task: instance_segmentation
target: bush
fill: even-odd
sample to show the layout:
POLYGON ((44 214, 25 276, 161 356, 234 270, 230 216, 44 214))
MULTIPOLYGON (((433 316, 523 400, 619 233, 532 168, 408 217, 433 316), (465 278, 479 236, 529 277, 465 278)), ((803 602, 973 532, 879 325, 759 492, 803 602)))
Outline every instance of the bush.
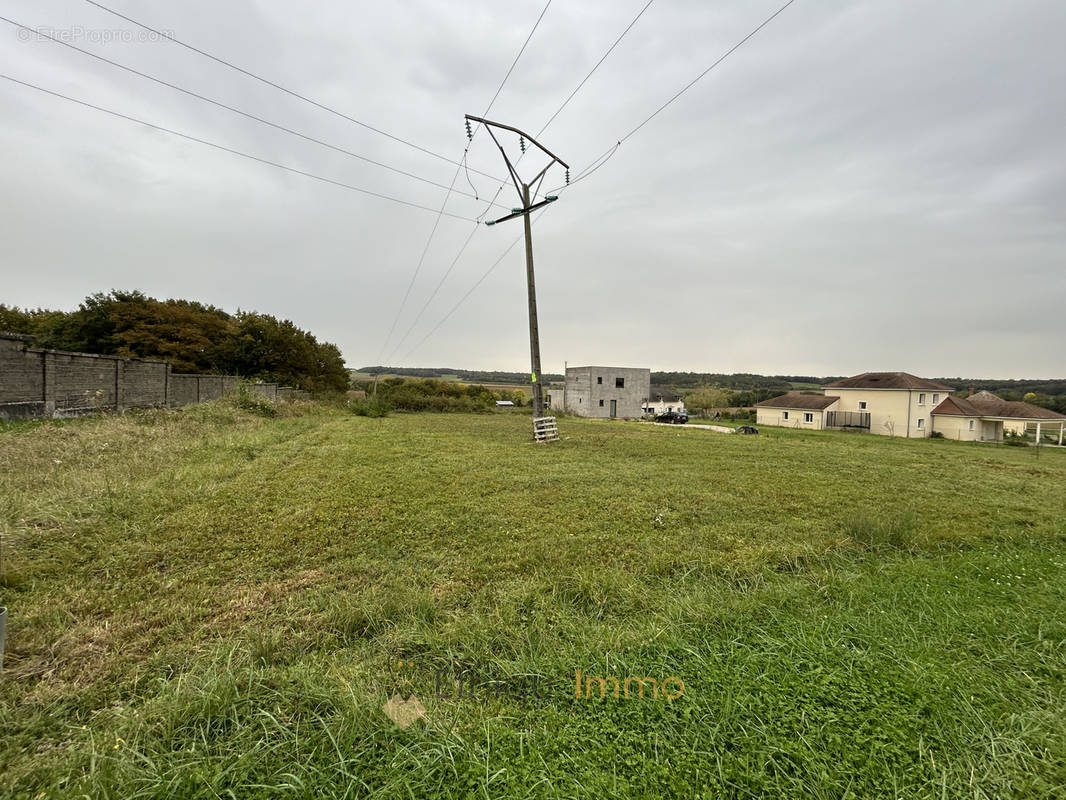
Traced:
POLYGON ((932 431, 929 436, 930 439, 944 439, 945 437, 943 433, 939 431, 932 431))
POLYGON ((366 398, 357 399, 349 402, 349 406, 354 415, 376 418, 386 417, 393 408, 388 402, 377 396, 371 396, 366 398))
POLYGON ((393 378, 379 384, 379 396, 394 409, 406 411, 455 412, 464 412, 487 411, 495 408, 496 395, 484 387, 431 379, 411 379, 393 378))
POLYGON ((248 382, 240 381, 230 396, 231 402, 237 407, 265 417, 274 417, 277 413, 276 406, 264 397, 252 391, 248 382))

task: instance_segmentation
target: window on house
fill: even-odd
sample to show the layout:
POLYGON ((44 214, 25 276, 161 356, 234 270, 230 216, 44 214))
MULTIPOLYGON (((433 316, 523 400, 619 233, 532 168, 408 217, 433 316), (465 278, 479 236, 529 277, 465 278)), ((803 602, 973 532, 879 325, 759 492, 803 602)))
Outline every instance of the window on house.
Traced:
POLYGON ((926 397, 925 393, 919 393, 918 402, 919 405, 924 405, 926 397))
POLYGON ((805 412, 804 415, 804 423, 813 423, 814 419, 814 416, 812 412, 805 412))
POLYGON ((934 393, 932 396, 932 404, 937 405, 939 396, 938 394, 934 393))
POLYGON ((602 376, 598 376, 600 377, 597 377, 597 384, 602 384, 603 382, 603 380, 602 376))
POLYGON ((782 414, 782 419, 785 420, 789 419, 789 412, 787 411, 783 411, 782 414))
POLYGON ((917 418, 917 428, 920 430, 924 429, 924 420, 923 418, 919 418, 918 420, 917 418))
POLYGON ((605 400, 601 399, 599 401, 599 406, 602 407, 604 406, 604 401, 605 400))
POLYGON ((858 405, 859 410, 866 410, 867 408, 867 401, 860 401, 859 400, 858 405))
POLYGON ((971 419, 970 421, 969 419, 968 427, 969 431, 974 431, 975 429, 975 420, 971 419))
POLYGON ((615 384, 616 388, 624 388, 624 383, 625 379, 622 377, 617 377, 615 384))

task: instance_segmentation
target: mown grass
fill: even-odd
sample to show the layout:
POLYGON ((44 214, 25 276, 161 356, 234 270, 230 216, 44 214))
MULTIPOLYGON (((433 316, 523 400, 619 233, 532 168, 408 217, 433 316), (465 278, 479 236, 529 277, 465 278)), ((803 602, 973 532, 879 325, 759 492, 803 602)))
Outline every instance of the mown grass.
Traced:
POLYGON ((528 442, 528 418, 516 414, 359 416, 302 404, 273 419, 222 403, 180 412, 5 426, 0 432, 1 603, 10 608, 6 670, 0 681, 0 796, 181 797, 1060 797, 1066 790, 1066 625, 1062 612, 1066 586, 1066 453, 784 430, 743 437, 617 422, 562 420, 563 442, 545 448, 528 442), (432 672, 467 669, 479 676, 539 676, 541 696, 436 699, 432 672), (574 670, 593 675, 681 677, 686 689, 679 699, 574 697, 574 670), (395 660, 411 664, 409 686, 428 708, 425 719, 401 730, 380 709, 396 687, 395 660))

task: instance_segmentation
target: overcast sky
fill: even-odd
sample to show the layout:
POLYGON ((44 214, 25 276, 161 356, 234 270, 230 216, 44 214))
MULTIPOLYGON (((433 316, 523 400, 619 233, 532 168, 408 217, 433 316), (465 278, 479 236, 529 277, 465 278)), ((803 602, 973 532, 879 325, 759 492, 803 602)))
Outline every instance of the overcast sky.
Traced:
MULTIPOLYGON (((1066 5, 1060 1, 888 0, 877 2, 798 1, 625 143, 602 168, 564 192, 533 226, 544 370, 591 362, 672 370, 830 375, 898 369, 929 376, 1064 377, 1066 334, 1066 47, 1066 5)), ((72 309, 89 293, 119 287, 275 314, 339 345, 348 363, 527 370, 529 361, 523 248, 517 245, 434 334, 415 347, 519 235, 521 220, 479 228, 432 303, 411 326, 487 205, 453 193, 437 230, 389 344, 384 343, 437 216, 237 157, 0 80, 0 303, 72 309)), ((543 1, 342 2, 101 0, 106 5, 393 135, 457 160, 466 144, 462 115, 483 113, 542 10, 543 1)), ((656 0, 540 139, 577 174, 778 8, 782 1, 656 0)), ((12 77, 305 171, 437 209, 445 191, 282 133, 0 23, 0 71, 12 77)), ((3 16, 290 128, 447 186, 455 166, 329 114, 167 41, 136 41, 138 28, 77 0, 0 0, 3 16)), ((491 110, 491 118, 537 132, 645 4, 646 0, 554 1, 491 110)), ((496 177, 506 175, 499 153, 481 130, 469 150, 468 165, 496 177)), ((464 169, 454 187, 484 199, 499 183, 464 169)), ((499 215, 518 203, 513 188, 505 185, 499 215)), ((531 156, 518 171, 541 168, 531 156)), ((557 166, 547 180, 564 182, 557 166)))

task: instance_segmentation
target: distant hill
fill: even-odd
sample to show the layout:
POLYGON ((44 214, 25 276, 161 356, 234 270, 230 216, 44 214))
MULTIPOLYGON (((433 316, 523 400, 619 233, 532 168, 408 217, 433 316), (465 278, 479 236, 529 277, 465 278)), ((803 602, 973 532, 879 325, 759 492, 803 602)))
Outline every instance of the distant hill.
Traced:
MULTIPOLYGON (((375 374, 463 381, 468 383, 497 384, 524 386, 530 383, 530 372, 489 371, 483 370, 466 370, 451 368, 412 368, 377 366, 367 366, 355 371, 364 379, 375 374)), ((564 381, 563 374, 545 373, 541 377, 542 382, 564 381)))

